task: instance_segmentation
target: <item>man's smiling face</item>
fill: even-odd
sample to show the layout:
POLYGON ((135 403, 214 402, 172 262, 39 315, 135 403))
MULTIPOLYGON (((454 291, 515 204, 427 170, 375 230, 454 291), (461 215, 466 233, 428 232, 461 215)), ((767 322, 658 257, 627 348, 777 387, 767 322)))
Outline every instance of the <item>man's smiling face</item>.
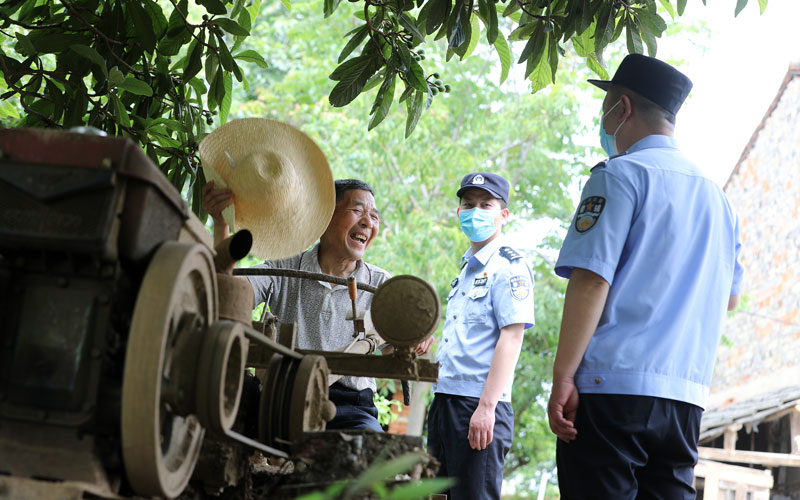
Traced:
POLYGON ((341 199, 336 205, 335 211, 327 228, 321 239, 321 245, 338 257, 345 260, 361 260, 372 241, 379 232, 380 219, 373 195, 368 191, 357 189, 351 189, 344 192, 341 199))

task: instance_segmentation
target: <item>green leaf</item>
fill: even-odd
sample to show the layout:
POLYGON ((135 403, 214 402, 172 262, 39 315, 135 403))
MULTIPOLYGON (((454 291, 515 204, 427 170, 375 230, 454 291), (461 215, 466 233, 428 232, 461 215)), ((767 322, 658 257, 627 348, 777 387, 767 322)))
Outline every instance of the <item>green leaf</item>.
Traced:
POLYGON ((217 38, 219 43, 218 50, 219 60, 223 68, 227 71, 232 71, 235 64, 230 52, 226 44, 225 40, 223 36, 217 34, 217 38))
POLYGON ((452 5, 452 0, 428 0, 432 3, 427 17, 425 31, 429 35, 436 31, 444 22, 449 16, 452 5))
POLYGON ((601 79, 604 80, 609 80, 609 76, 606 70, 602 65, 597 58, 596 54, 593 52, 586 57, 587 66, 601 79))
POLYGON ((656 39, 652 32, 646 29, 646 25, 640 25, 640 32, 645 43, 647 47, 648 55, 652 57, 656 57, 657 48, 657 44, 656 39))
POLYGON ((517 63, 521 63, 526 60, 533 59, 538 60, 544 52, 547 38, 543 26, 543 22, 539 21, 536 21, 536 27, 533 33, 529 39, 520 56, 517 63))
POLYGON ((763 15, 763 13, 764 13, 768 3, 768 0, 758 0, 760 9, 760 14, 763 15))
POLYGON ((281 0, 281 2, 286 9, 291 12, 291 0, 281 0))
POLYGON ((224 93, 219 105, 220 126, 226 123, 230 111, 232 100, 232 90, 233 86, 231 73, 226 72, 223 79, 224 93))
POLYGON ((424 42, 425 37, 418 29, 413 19, 408 16, 405 12, 400 14, 398 19, 400 23, 412 36, 419 43, 424 42))
POLYGON ((411 86, 407 85, 404 91, 401 95, 398 101, 400 103, 404 102, 407 99, 411 96, 415 89, 411 86))
POLYGON ((84 45, 75 44, 70 47, 70 49, 88 60, 100 68, 105 76, 108 77, 108 73, 105 60, 100 55, 94 48, 84 45))
POLYGON ((110 86, 115 87, 120 85, 124 80, 124 76, 122 72, 115 66, 109 71, 108 80, 110 86))
POLYGON ((249 36, 250 32, 239 24, 239 23, 231 19, 227 18, 217 18, 213 20, 217 25, 227 32, 234 35, 239 36, 249 36))
POLYGON ((417 90, 423 92, 427 92, 428 87, 425 78, 423 69, 418 62, 413 59, 408 48, 403 44, 399 44, 398 48, 401 59, 406 68, 405 75, 408 82, 417 90))
POLYGON ((478 19, 476 15, 472 15, 470 23, 471 25, 470 33, 469 42, 465 49, 463 54, 461 54, 461 59, 462 61, 470 56, 476 47, 478 43, 480 36, 480 24, 478 19))
POLYGON ((333 13, 337 8, 339 4, 340 0, 324 0, 324 4, 323 9, 325 19, 326 18, 333 14, 333 13))
POLYGON ((643 46, 641 37, 638 28, 635 23, 630 17, 626 21, 626 35, 628 52, 630 53, 643 54, 643 46))
POLYGON ((189 56, 185 59, 182 76, 182 80, 185 82, 190 81, 202 68, 202 64, 201 59, 203 51, 203 45, 199 43, 197 39, 193 39, 187 50, 189 56))
POLYGON ((535 93, 549 85, 552 81, 551 70, 546 58, 541 58, 537 64, 532 69, 528 77, 532 84, 532 93, 535 93))
POLYGON ((556 79, 556 74, 558 66, 559 55, 558 46, 558 41, 556 37, 555 32, 551 32, 550 35, 549 45, 548 62, 550 66, 552 74, 552 82, 555 83, 556 79))
POLYGON ((677 0, 677 11, 678 15, 683 15, 687 2, 687 0, 677 0))
POLYGON ((336 63, 340 63, 346 59, 352 52, 356 48, 363 42, 366 37, 368 33, 367 25, 365 24, 361 27, 356 29, 352 36, 339 55, 336 63))
POLYGON ((131 127, 131 121, 127 111, 124 106, 120 100, 114 93, 108 95, 110 100, 111 100, 114 111, 114 115, 119 123, 127 127, 131 127))
POLYGON ((223 15, 227 13, 227 10, 224 4, 219 0, 194 0, 199 4, 206 8, 207 11, 212 14, 223 15))
POLYGON ((395 75, 397 74, 392 71, 387 76, 377 94, 375 104, 378 106, 373 106, 373 115, 369 123, 368 130, 371 130, 381 123, 387 115, 393 102, 395 87, 395 75))
POLYGON ((338 78, 339 82, 332 90, 329 96, 329 100, 330 104, 336 107, 342 107, 353 101, 361 92, 364 86, 369 79, 381 66, 383 62, 379 55, 373 54, 366 54, 354 58, 347 61, 338 67, 331 76, 332 79, 337 80, 333 77, 343 66, 348 65, 347 71, 341 71, 338 78))
POLYGON ((669 13, 671 18, 675 20, 676 14, 676 13, 672 5, 670 0, 659 0, 661 4, 668 13, 669 13))
POLYGON ((737 0, 737 3, 735 9, 735 18, 741 12, 746 5, 748 1, 749 0, 737 0))
POLYGON ((488 12, 487 40, 489 44, 494 44, 498 36, 499 31, 498 28, 498 21, 497 14, 496 5, 494 0, 488 0, 488 6, 489 14, 488 12))
POLYGON ((136 27, 135 33, 142 46, 147 52, 151 52, 155 49, 156 43, 156 36, 153 27, 153 21, 146 12, 140 1, 130 1, 123 4, 127 7, 127 12, 136 27))
POLYGON ((501 74, 499 84, 501 86, 508 76, 509 71, 512 61, 511 53, 507 42, 502 33, 498 33, 498 37, 493 44, 500 60, 501 64, 501 74))
POLYGON ((37 51, 33 44, 30 40, 29 37, 21 32, 17 32, 15 35, 18 41, 17 45, 15 48, 18 52, 27 57, 32 57, 36 55, 37 51))
POLYGON ((425 92, 417 91, 412 99, 408 99, 406 102, 407 112, 407 116, 405 132, 405 138, 408 138, 413 132, 419 120, 424 109, 424 101, 427 91, 425 92))
POLYGON ((137 79, 131 75, 127 75, 123 81, 117 85, 117 87, 133 94, 147 96, 149 97, 153 95, 153 89, 146 83, 137 79))
POLYGON ((238 59, 243 61, 255 63, 260 68, 264 69, 268 67, 268 63, 264 59, 259 53, 253 50, 244 50, 234 55, 234 59, 238 59))
POLYGON ((59 53, 65 51, 71 46, 76 44, 89 45, 90 41, 86 36, 75 34, 66 34, 46 32, 40 32, 36 32, 30 33, 28 37, 38 53, 59 53))
POLYGON ((8 118, 19 119, 20 116, 16 108, 12 105, 10 101, 6 99, 0 101, 0 118, 8 118))

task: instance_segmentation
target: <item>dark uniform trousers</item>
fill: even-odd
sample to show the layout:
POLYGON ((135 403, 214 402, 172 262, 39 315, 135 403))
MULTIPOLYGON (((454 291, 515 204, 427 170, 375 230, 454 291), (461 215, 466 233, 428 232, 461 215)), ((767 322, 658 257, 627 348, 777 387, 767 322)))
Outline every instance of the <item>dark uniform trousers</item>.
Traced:
POLYGON ((584 500, 589 499, 606 500, 687 500, 695 498, 696 492, 693 486, 693 470, 697 460, 697 445, 702 408, 688 403, 654 397, 608 394, 580 394, 575 423, 578 434, 576 439, 569 443, 557 439, 557 461, 559 488, 562 500, 584 500))
POLYGON ((336 416, 325 425, 327 430, 338 429, 368 429, 380 432, 384 432, 377 419, 378 411, 374 404, 372 389, 366 389, 359 391, 349 388, 337 382, 329 387, 329 398, 336 406, 336 416))
POLYGON ((511 446, 514 426, 514 414, 511 404, 507 402, 499 402, 495 411, 495 423, 492 441, 486 449, 480 451, 472 449, 469 444, 468 437, 470 419, 478 405, 479 398, 436 393, 428 415, 428 452, 436 458, 441 465, 436 477, 450 477, 458 481, 446 493, 449 500, 473 500, 500 499, 504 464, 504 459, 511 446))

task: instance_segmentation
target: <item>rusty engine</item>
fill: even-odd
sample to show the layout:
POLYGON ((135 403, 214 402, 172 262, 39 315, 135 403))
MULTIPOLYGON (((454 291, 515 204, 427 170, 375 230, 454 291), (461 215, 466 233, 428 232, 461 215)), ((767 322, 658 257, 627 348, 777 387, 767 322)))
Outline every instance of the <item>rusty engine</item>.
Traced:
POLYGON ((249 482, 248 456, 293 458, 302 439, 323 429, 336 410, 327 397, 328 373, 435 381, 437 366, 413 356, 412 346, 434 333, 440 314, 437 292, 423 280, 409 276, 394 277, 375 291, 371 313, 377 330, 396 350, 386 357, 294 350, 295 325, 267 316, 262 323, 250 321, 251 305, 240 299, 242 282, 231 275, 234 262, 248 254, 251 235, 243 230, 213 249, 210 234, 167 179, 131 140, 48 130, 0 130, 0 498, 73 498, 178 497, 194 490, 194 498, 212 497, 249 482), (255 403, 246 404, 242 388, 255 378, 255 403), (242 417, 244 406, 256 427, 248 429, 242 417))

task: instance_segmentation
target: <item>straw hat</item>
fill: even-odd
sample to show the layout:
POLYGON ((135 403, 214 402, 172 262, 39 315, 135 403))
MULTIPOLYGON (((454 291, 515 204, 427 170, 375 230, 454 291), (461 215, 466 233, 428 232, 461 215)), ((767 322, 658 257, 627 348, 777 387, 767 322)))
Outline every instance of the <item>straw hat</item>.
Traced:
POLYGON ((253 235, 251 254, 263 259, 279 259, 299 253, 315 242, 326 229, 335 208, 335 194, 332 174, 325 156, 310 137, 288 124, 264 118, 246 118, 231 121, 220 127, 203 139, 199 146, 199 154, 206 178, 218 187, 228 187, 234 194, 233 211, 222 212, 232 230, 249 229, 253 235))

